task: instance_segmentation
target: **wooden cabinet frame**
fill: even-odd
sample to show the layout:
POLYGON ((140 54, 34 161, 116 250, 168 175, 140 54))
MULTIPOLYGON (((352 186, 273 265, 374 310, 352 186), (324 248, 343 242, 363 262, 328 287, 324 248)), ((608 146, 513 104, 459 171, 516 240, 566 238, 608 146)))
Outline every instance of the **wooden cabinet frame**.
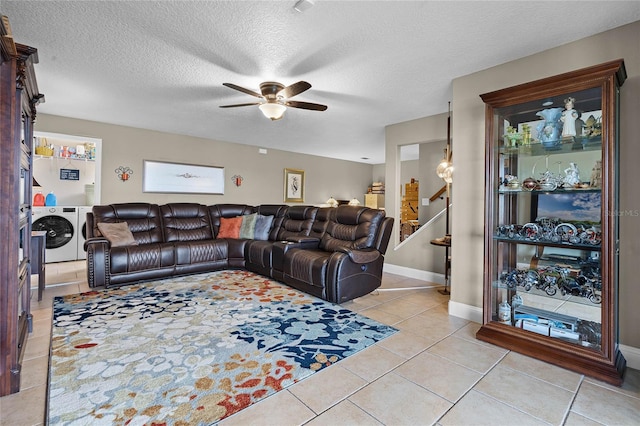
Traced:
POLYGON ((477 334, 477 338, 616 385, 621 385, 626 362, 618 348, 618 323, 617 300, 618 266, 618 225, 617 221, 618 201, 618 119, 619 89, 627 77, 623 60, 613 61, 481 95, 486 105, 485 202, 485 246, 483 325, 477 334), (496 113, 528 108, 532 103, 547 99, 560 99, 570 93, 591 90, 600 90, 602 117, 602 165, 600 262, 602 287, 601 318, 601 344, 597 350, 564 340, 534 333, 515 326, 499 323, 496 319, 496 296, 495 285, 500 266, 506 263, 516 264, 514 258, 517 243, 501 250, 502 259, 498 259, 498 244, 494 234, 499 217, 503 218, 515 215, 516 209, 511 198, 497 202, 501 196, 496 186, 503 176, 497 160, 496 149, 500 148, 503 123, 497 122, 496 113))
POLYGON ((0 246, 0 396, 20 391, 21 365, 28 335, 32 326, 30 307, 31 284, 30 259, 31 225, 32 155, 33 124, 35 120, 37 104, 45 100, 38 90, 33 65, 38 62, 37 49, 14 42, 8 20, 3 15, 0 30, 0 164, 1 176, 0 199, 0 234, 3 240, 0 246))

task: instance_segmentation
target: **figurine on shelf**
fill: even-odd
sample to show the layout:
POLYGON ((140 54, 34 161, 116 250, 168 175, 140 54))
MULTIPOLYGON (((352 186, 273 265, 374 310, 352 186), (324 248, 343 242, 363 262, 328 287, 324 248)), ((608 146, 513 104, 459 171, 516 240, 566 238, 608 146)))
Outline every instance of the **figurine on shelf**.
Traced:
POLYGON ((562 137, 571 136, 576 136, 576 121, 578 118, 578 113, 574 108, 575 98, 569 97, 564 100, 565 105, 565 109, 562 113, 561 120, 563 122, 562 137))
POLYGON ((563 180, 563 183, 568 186, 573 186, 581 182, 580 181, 579 170, 576 163, 570 162, 570 167, 564 170, 565 176, 563 180))
POLYGON ((595 188, 600 188, 602 183, 602 162, 601 160, 597 160, 592 170, 590 182, 590 187, 595 188))
POLYGON ((518 145, 518 141, 521 141, 523 136, 519 133, 517 133, 515 128, 509 125, 506 129, 506 133, 504 136, 504 141, 506 146, 511 147, 517 147, 518 145))
POLYGON ((524 146, 529 146, 531 143, 531 127, 529 124, 524 123, 522 126, 523 137, 522 144, 524 146))
POLYGON ((503 183, 507 188, 511 189, 515 189, 519 188, 520 184, 519 180, 518 182, 518 177, 513 175, 507 174, 504 179, 503 183))
POLYGON ((601 120, 600 116, 599 118, 594 117, 594 115, 590 115, 585 123, 584 130, 584 135, 590 138, 595 138, 601 136, 602 132, 601 120))

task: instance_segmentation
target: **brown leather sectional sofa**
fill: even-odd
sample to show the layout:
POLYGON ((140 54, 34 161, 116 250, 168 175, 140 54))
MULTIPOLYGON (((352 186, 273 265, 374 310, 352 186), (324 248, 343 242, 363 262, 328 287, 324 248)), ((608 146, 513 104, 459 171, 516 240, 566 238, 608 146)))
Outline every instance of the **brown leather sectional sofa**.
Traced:
POLYGON ((143 203, 124 203, 92 207, 92 212, 87 214, 87 238, 86 242, 88 283, 92 287, 106 287, 182 275, 226 269, 245 269, 270 277, 302 291, 332 302, 341 303, 369 293, 380 286, 384 259, 393 224, 393 218, 385 217, 385 211, 358 206, 340 206, 336 208, 322 208, 311 206, 220 204, 207 206, 195 203, 173 203, 162 205, 143 203), (222 220, 253 214, 273 217, 267 239, 219 238, 222 220), (112 246, 99 230, 99 224, 126 222, 135 240, 134 245, 112 246))

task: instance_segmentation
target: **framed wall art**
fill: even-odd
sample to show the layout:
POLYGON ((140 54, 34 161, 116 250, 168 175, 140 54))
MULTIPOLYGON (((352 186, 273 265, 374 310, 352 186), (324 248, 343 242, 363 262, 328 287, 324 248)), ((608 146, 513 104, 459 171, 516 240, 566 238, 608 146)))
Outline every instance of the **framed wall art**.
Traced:
POLYGON ((147 160, 143 160, 143 192, 164 193, 187 193, 210 194, 224 194, 224 167, 189 164, 167 162, 147 160))
POLYGON ((304 202, 304 183, 305 185, 304 176, 305 172, 303 170, 284 168, 284 202, 304 202))

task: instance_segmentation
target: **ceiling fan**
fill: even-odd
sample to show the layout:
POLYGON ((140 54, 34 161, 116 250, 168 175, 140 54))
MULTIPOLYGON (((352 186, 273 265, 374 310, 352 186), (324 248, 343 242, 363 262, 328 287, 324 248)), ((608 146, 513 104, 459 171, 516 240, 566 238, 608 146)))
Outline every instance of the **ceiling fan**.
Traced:
POLYGON ((225 86, 261 99, 259 102, 219 106, 223 108, 241 107, 245 106, 258 105, 264 115, 274 121, 282 118, 287 107, 297 108, 310 110, 323 111, 327 109, 328 106, 314 103, 290 100, 289 99, 311 88, 311 84, 304 81, 300 81, 286 87, 282 84, 277 82, 264 82, 260 84, 260 88, 261 94, 231 83, 222 83, 225 86))

